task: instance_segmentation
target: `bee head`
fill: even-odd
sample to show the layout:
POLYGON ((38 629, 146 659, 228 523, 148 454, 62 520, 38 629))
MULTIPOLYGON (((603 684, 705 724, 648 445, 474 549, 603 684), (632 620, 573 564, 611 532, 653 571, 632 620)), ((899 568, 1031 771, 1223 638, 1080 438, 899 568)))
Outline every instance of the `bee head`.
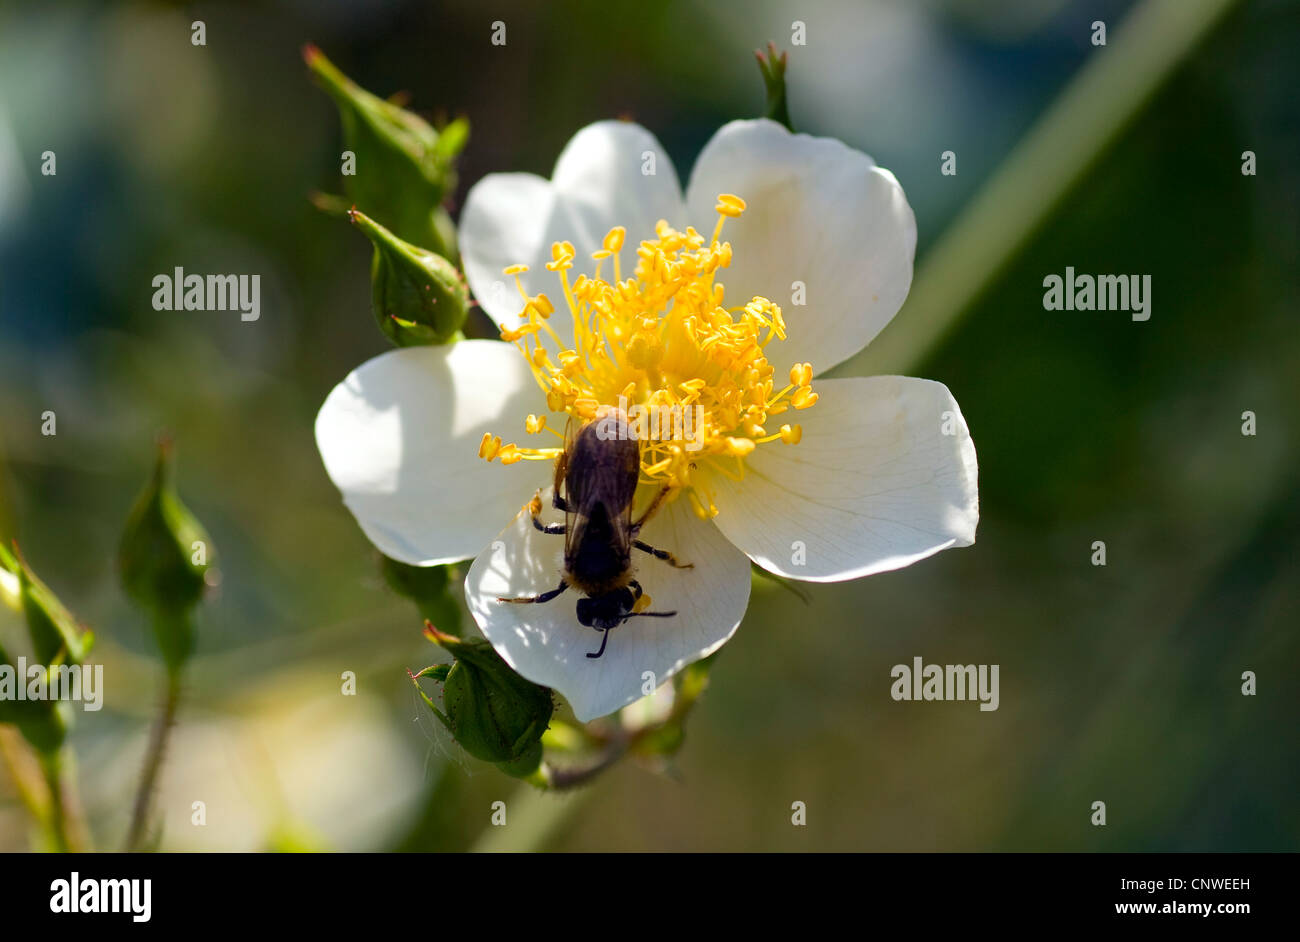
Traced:
POLYGON ((603 630, 607 630, 618 626, 630 615, 635 604, 635 597, 629 588, 624 587, 602 595, 581 598, 577 601, 576 612, 579 622, 584 626, 603 630))

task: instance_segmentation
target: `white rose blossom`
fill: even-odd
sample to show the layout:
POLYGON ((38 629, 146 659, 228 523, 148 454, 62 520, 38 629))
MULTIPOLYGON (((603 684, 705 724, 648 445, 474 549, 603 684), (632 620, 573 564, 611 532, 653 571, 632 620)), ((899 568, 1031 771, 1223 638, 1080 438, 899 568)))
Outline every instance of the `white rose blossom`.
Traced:
POLYGON ((790 132, 770 120, 741 120, 722 126, 700 154, 684 198, 672 166, 655 136, 633 123, 605 121, 584 128, 565 146, 550 181, 523 173, 490 174, 470 190, 459 228, 469 286, 508 342, 481 340, 393 350, 364 363, 331 392, 319 413, 315 434, 327 471, 367 536, 386 555, 412 565, 436 565, 476 557, 465 580, 466 601, 479 627, 507 663, 524 677, 563 693, 582 722, 614 712, 729 640, 747 610, 751 562, 789 579, 829 583, 901 568, 949 547, 971 545, 978 521, 977 455, 958 405, 944 384, 904 376, 811 380, 865 347, 900 309, 910 287, 916 238, 915 218, 896 177, 842 142, 790 132), (632 404, 695 407, 703 416, 698 450, 667 434, 642 442, 638 514, 662 490, 670 495, 638 536, 693 567, 682 569, 634 550, 635 577, 665 618, 631 618, 604 636, 578 623, 574 589, 542 605, 499 602, 555 589, 562 575, 564 538, 536 530, 528 507, 540 492, 545 523, 562 522, 549 491, 566 422, 587 420, 622 397, 632 404), (602 658, 587 657, 604 637, 609 643, 602 658), (525 436, 545 442, 536 448, 514 443, 525 436))

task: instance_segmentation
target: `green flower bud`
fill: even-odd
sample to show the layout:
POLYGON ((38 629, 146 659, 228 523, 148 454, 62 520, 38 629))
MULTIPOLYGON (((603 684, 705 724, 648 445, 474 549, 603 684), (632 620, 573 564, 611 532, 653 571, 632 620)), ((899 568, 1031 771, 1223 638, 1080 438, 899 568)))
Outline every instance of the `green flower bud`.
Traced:
POLYGON ((389 226, 400 238, 432 250, 454 262, 458 261, 454 227, 441 202, 456 188, 455 160, 467 142, 469 126, 464 118, 452 122, 439 132, 417 115, 362 89, 336 68, 317 47, 308 44, 303 51, 305 61, 325 91, 333 97, 339 109, 346 148, 355 156, 354 173, 344 174, 344 188, 352 203, 389 226))
POLYGON ((444 626, 448 633, 459 636, 461 616, 460 608, 448 590, 455 570, 450 566, 438 566, 422 567, 409 565, 380 554, 380 570, 387 584, 397 594, 414 602, 422 617, 427 621, 444 626))
POLYGON ((788 109, 785 75, 789 55, 785 52, 778 53, 775 43, 769 42, 766 56, 761 50, 754 51, 765 86, 765 103, 763 116, 781 124, 789 130, 793 130, 788 109))
MULTIPOLYGON (((0 545, 0 600, 23 615, 31 642, 34 662, 47 671, 51 666, 81 663, 93 644, 93 634, 80 630, 75 619, 54 594, 36 576, 17 551, 11 552, 0 545)), ((40 753, 51 756, 62 745, 68 729, 70 708, 67 703, 45 699, 19 699, 14 690, 0 697, 0 723, 15 724, 26 740, 40 753)), ((0 644, 0 665, 9 666, 13 684, 27 685, 29 678, 18 671, 19 664, 0 644)))
POLYGON ((200 523, 182 503, 175 491, 171 471, 171 442, 165 439, 159 443, 157 460, 149 482, 138 498, 129 516, 119 549, 119 567, 123 585, 128 595, 152 614, 155 635, 169 672, 175 674, 193 652, 194 630, 189 610, 200 600, 206 587, 205 575, 211 564, 212 551, 210 539, 200 523))
POLYGON ((452 654, 455 659, 449 670, 441 664, 411 676, 424 700, 468 753, 477 758, 494 763, 505 773, 521 779, 538 769, 542 756, 541 738, 548 726, 554 707, 550 690, 526 680, 513 671, 486 640, 479 638, 463 640, 439 631, 426 621, 426 636, 452 654), (420 689, 418 681, 421 676, 430 676, 443 681, 443 711, 420 689))
POLYGON ((375 248, 371 274, 373 311, 381 330, 398 346, 446 343, 454 338, 466 319, 469 300, 468 289, 458 270, 444 258, 403 240, 359 211, 353 209, 348 217, 371 241, 375 248))
POLYGON ((9 605, 22 613, 26 622, 35 660, 44 665, 63 663, 80 664, 93 643, 93 634, 80 629, 76 620, 49 588, 38 578, 18 552, 16 545, 13 553, 0 545, 0 591, 9 605))

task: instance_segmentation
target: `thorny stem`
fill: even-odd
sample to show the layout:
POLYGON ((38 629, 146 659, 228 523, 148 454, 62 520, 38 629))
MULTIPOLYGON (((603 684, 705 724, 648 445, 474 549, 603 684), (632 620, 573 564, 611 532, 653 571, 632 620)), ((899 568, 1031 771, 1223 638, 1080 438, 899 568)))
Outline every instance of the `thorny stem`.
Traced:
POLYGON ((138 851, 145 837, 152 800, 170 732, 175 723, 180 697, 180 681, 178 672, 169 672, 162 710, 155 722, 140 784, 136 794, 133 813, 125 848, 129 852, 138 851))

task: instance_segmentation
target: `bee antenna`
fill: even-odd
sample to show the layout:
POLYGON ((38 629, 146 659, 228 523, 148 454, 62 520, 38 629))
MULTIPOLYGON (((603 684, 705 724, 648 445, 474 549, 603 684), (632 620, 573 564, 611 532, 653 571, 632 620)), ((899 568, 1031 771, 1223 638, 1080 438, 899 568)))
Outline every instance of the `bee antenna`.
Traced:
POLYGON ((677 616, 676 610, 670 612, 647 612, 633 613, 625 616, 624 621, 633 617, 656 617, 663 618, 677 616))

